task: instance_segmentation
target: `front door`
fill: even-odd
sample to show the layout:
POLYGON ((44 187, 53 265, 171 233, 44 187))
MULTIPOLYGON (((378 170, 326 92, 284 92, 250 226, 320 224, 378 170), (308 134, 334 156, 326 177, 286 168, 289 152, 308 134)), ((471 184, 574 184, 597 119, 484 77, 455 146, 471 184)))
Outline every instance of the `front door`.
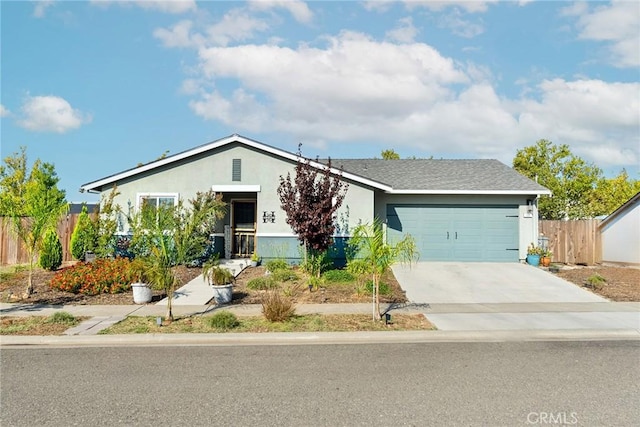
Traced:
POLYGON ((232 218, 233 246, 232 250, 234 256, 243 257, 249 257, 254 251, 256 227, 256 201, 232 201, 232 218))

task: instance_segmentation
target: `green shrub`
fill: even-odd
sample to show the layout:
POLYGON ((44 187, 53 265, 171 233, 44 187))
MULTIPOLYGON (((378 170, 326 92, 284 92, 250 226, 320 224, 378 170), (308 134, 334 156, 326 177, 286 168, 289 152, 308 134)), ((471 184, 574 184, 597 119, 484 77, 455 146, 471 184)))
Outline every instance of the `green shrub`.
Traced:
POLYGON ((599 274, 595 274, 586 279, 586 286, 591 288, 592 289, 596 290, 601 288, 606 282, 605 278, 601 276, 599 274))
MULTIPOLYGON (((391 288, 388 283, 380 282, 379 285, 379 294, 382 295, 390 295, 391 293, 391 288)), ((365 282, 365 288, 367 293, 371 295, 372 293, 373 295, 373 286, 374 288, 373 280, 370 279, 365 282)))
POLYGON ((360 276, 366 274, 370 272, 371 266, 365 259, 351 259, 347 265, 346 270, 355 276, 360 276))
POLYGON ((270 276, 264 276, 262 277, 258 277, 250 280, 247 284, 247 288, 253 290, 266 290, 276 288, 279 286, 274 279, 270 276))
POLYGON ((72 325, 77 321, 76 317, 71 314, 67 312, 61 311, 62 312, 57 312, 47 318, 47 323, 72 325))
POLYGON ((287 283, 282 289, 283 295, 290 298, 296 296, 300 291, 302 287, 300 283, 294 282, 292 283, 287 283))
POLYGON ((286 260, 278 258, 278 259, 269 260, 266 264, 266 269, 270 272, 272 273, 278 270, 286 269, 290 269, 290 265, 288 264, 286 260))
POLYGON ((295 313, 295 307, 292 300, 282 295, 276 291, 270 291, 263 296, 262 303, 262 312, 266 319, 272 322, 283 322, 289 320, 295 313))
POLYGON ((84 261, 85 257, 85 253, 89 251, 94 251, 97 241, 97 234, 95 226, 88 214, 86 206, 83 206, 82 210, 78 218, 78 220, 72 234, 70 242, 70 249, 72 254, 75 259, 84 261))
POLYGON ((307 252, 306 256, 300 266, 301 270, 311 276, 318 276, 332 265, 332 261, 329 257, 329 253, 327 250, 319 252, 317 251, 311 250, 307 252))
POLYGON ((331 283, 342 283, 351 282, 355 280, 355 276, 350 272, 346 270, 330 270, 323 273, 322 277, 326 282, 331 283))
POLYGON ((298 279, 298 275, 292 270, 286 269, 280 269, 276 270, 270 275, 275 281, 280 282, 294 281, 298 279))
POLYGON ((206 319, 207 324, 211 327, 217 329, 224 330, 228 330, 237 327, 240 323, 237 318, 235 314, 227 310, 223 310, 216 313, 206 319))
POLYGON ((56 231, 54 230, 48 230, 44 237, 40 253, 39 264, 43 269, 53 271, 59 268, 62 263, 63 256, 62 251, 63 249, 56 231))
POLYGON ((97 259, 91 263, 86 263, 82 262, 68 268, 66 268, 56 273, 49 283, 53 289, 74 293, 80 293, 88 295, 96 295, 102 293, 109 293, 114 294, 130 290, 131 276, 129 268, 130 264, 129 260, 125 258, 108 259, 97 259))

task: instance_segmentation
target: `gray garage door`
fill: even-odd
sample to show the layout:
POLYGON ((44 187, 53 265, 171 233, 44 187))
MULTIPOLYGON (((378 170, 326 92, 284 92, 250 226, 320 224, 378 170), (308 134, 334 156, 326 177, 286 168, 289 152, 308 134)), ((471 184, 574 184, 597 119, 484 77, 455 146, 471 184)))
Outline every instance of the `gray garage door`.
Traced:
POLYGON ((519 239, 518 232, 518 206, 471 206, 449 205, 387 205, 388 240, 393 241, 408 233, 416 239, 420 253, 420 259, 424 261, 490 261, 494 262, 517 261, 519 257, 518 250, 519 239))

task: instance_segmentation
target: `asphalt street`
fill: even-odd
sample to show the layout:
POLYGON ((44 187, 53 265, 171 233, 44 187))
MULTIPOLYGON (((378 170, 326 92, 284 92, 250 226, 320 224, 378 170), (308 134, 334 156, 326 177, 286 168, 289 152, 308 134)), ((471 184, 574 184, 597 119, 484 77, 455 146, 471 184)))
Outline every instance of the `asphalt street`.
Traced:
POLYGON ((529 425, 640 426, 640 343, 636 341, 587 341, 579 342, 432 343, 331 345, 193 346, 38 348, 3 348, 1 356, 1 405, 0 426, 97 426, 130 425, 153 426, 346 426, 397 425, 420 426, 506 426, 529 425))

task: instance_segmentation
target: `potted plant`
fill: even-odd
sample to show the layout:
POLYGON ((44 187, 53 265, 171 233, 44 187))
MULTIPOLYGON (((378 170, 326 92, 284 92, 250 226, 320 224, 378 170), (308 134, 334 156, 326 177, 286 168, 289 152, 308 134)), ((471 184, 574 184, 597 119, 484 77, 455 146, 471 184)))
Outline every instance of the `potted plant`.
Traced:
POLYGON ((152 290, 149 285, 150 281, 149 273, 150 267, 147 261, 140 258, 136 258, 129 264, 129 273, 132 281, 131 286, 133 293, 133 299, 135 304, 145 304, 150 302, 152 298, 152 290))
POLYGON ((526 262, 530 265, 535 266, 539 266, 540 264, 540 258, 542 253, 542 249, 538 247, 537 247, 531 243, 528 247, 527 251, 527 255, 526 262))
POLYGON ((251 256, 250 263, 251 261, 251 267, 256 267, 259 263, 259 257, 257 253, 255 252, 253 252, 251 256))
POLYGON ((217 258, 203 263, 203 277, 213 289, 214 294, 214 298, 217 304, 225 304, 231 302, 232 296, 233 283, 235 279, 233 273, 229 270, 220 266, 217 258))
POLYGON ((549 267, 551 263, 552 252, 548 249, 543 249, 541 254, 540 263, 543 267, 549 267))

